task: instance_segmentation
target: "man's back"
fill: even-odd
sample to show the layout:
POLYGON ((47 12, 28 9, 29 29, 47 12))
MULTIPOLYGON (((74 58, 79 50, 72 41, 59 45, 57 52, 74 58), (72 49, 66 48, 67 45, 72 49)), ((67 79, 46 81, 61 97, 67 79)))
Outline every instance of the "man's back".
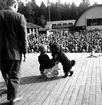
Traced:
POLYGON ((6 4, 8 9, 2 10, 0 12, 0 60, 1 64, 0 68, 2 73, 2 75, 6 83, 7 89, 7 100, 10 101, 10 104, 16 104, 14 103, 18 100, 20 100, 22 99, 21 95, 19 98, 17 94, 18 93, 18 89, 20 82, 21 72, 20 74, 21 68, 21 61, 22 55, 21 57, 22 53, 25 61, 26 57, 26 40, 27 42, 26 33, 26 24, 24 16, 19 13, 17 13, 18 7, 18 1, 16 0, 7 0, 6 4))
POLYGON ((12 11, 14 10, 9 9, 5 10, 0 11, 0 38, 4 40, 0 40, 0 45, 1 49, 3 52, 3 56, 7 59, 11 59, 20 60, 21 58, 21 53, 26 53, 26 33, 25 26, 26 28, 25 23, 24 16, 19 13, 12 11))

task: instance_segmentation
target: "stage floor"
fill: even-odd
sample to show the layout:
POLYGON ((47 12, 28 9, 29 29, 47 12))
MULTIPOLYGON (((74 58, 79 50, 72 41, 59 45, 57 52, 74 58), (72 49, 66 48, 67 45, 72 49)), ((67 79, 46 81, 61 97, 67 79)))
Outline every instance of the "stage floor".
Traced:
MULTIPOLYGON (((49 79, 45 79, 40 77, 39 66, 39 64, 37 60, 39 54, 37 53, 33 53, 35 54, 27 54, 27 58, 25 63, 24 61, 22 64, 22 70, 21 83, 19 88, 19 92, 18 94, 23 96, 23 98, 19 103, 18 101, 17 105, 102 105, 102 55, 101 53, 97 53, 93 54, 98 58, 92 57, 88 57, 91 55, 88 53, 66 53, 69 59, 73 60, 71 59, 77 60, 75 66, 71 69, 75 72, 74 73, 72 77, 62 78, 63 74, 64 76, 61 64, 59 64, 59 68, 60 68, 58 77, 57 78, 49 79)), ((6 91, 6 87, 3 81, 1 74, 0 75, 0 105, 6 105, 7 101, 6 96, 7 98, 6 91)))

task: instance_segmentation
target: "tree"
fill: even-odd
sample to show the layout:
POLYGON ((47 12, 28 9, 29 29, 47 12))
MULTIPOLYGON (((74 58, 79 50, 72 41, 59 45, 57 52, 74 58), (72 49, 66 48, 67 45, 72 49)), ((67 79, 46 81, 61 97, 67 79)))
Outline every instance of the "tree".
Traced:
POLYGON ((62 14, 61 12, 62 20, 66 20, 70 19, 70 5, 71 7, 70 3, 66 4, 68 3, 65 3, 62 8, 62 14))
POLYGON ((78 8, 78 11, 79 15, 90 6, 89 0, 83 0, 80 4, 78 8))
MULTIPOLYGON (((56 9, 56 5, 53 3, 50 5, 50 11, 48 11, 48 14, 49 14, 49 12, 50 12, 50 20, 53 21, 57 20, 57 9, 56 9)), ((49 8, 49 7, 48 7, 49 8)), ((49 10, 49 9, 48 9, 49 10)))
MULTIPOLYGON (((83 0, 77 8, 76 4, 74 2, 71 4, 69 3, 61 4, 60 0, 57 0, 59 1, 55 3, 51 3, 50 6, 47 6, 43 3, 45 2, 41 2, 40 8, 36 3, 35 0, 30 1, 32 2, 27 3, 27 5, 25 6, 21 3, 19 8, 19 12, 25 15, 26 18, 28 22, 32 22, 39 25, 44 26, 45 23, 47 23, 45 22, 49 20, 49 12, 50 14, 50 21, 66 20, 72 19, 76 19, 78 16, 79 15, 90 6, 89 0, 83 0), (50 7, 50 11, 49 9, 50 7)), ((0 0, 1 5, 2 3, 6 4, 3 1, 5 0, 0 0)), ((1 8, 3 6, 2 4, 1 8)))
POLYGON ((41 15, 40 9, 38 5, 36 4, 35 0, 32 0, 31 4, 30 2, 32 9, 33 14, 34 13, 32 16, 35 22, 36 25, 38 20, 38 19, 41 15))
POLYGON ((77 8, 76 4, 73 2, 70 7, 70 19, 76 19, 78 15, 77 8))
POLYGON ((37 24, 43 27, 45 27, 46 23, 46 20, 44 16, 42 14, 41 17, 38 18, 37 24))
POLYGON ((94 6, 99 4, 97 3, 96 1, 93 5, 94 6))
POLYGON ((7 4, 6 5, 7 0, 0 0, 0 10, 1 10, 5 8, 6 8, 7 4))
POLYGON ((28 23, 29 22, 35 23, 34 18, 33 20, 34 12, 32 10, 31 3, 28 3, 25 7, 24 4, 21 4, 18 11, 19 12, 23 14, 24 14, 25 17, 28 23))
POLYGON ((62 9, 62 5, 60 1, 60 0, 57 1, 59 2, 56 2, 56 6, 57 14, 56 12, 57 16, 57 20, 61 20, 61 15, 62 9))
POLYGON ((44 3, 42 2, 41 1, 40 10, 41 15, 46 16, 46 7, 44 3))

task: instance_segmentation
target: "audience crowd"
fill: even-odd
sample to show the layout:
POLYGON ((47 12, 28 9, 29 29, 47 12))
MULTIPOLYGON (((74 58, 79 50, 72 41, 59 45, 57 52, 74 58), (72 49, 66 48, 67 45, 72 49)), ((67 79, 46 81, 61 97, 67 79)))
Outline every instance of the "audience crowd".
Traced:
POLYGON ((39 45, 42 44, 46 44, 47 46, 47 50, 48 48, 47 52, 51 52, 49 50, 49 43, 51 42, 55 42, 59 43, 62 48, 64 52, 90 52, 92 51, 97 52, 101 52, 102 50, 102 32, 98 30, 88 31, 82 30, 84 31, 76 32, 52 32, 54 33, 49 35, 45 34, 41 34, 37 35, 38 34, 32 34, 28 36, 28 51, 29 53, 34 52, 38 52, 39 45))

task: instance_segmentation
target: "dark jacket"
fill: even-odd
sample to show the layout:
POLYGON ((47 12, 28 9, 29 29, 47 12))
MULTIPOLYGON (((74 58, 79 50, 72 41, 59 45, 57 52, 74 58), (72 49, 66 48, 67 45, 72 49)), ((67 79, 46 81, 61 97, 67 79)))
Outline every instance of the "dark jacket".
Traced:
POLYGON ((0 56, 4 59, 19 60, 21 60, 22 56, 22 54, 26 54, 26 49, 27 39, 26 24, 24 16, 22 14, 12 11, 14 10, 8 9, 6 10, 1 10, 0 13, 0 56))
POLYGON ((48 69, 52 67, 53 65, 53 64, 48 55, 44 53, 42 55, 41 53, 38 57, 38 59, 40 66, 40 70, 48 69))
MULTIPOLYGON (((53 62, 58 61, 62 64, 64 72, 67 73, 68 71, 70 71, 71 67, 73 67, 71 66, 71 62, 65 54, 64 52, 61 51, 61 52, 57 53, 57 57, 55 59, 53 59, 53 62)), ((53 55, 54 55, 54 54, 53 55)), ((54 58, 54 57, 53 57, 54 58)))

